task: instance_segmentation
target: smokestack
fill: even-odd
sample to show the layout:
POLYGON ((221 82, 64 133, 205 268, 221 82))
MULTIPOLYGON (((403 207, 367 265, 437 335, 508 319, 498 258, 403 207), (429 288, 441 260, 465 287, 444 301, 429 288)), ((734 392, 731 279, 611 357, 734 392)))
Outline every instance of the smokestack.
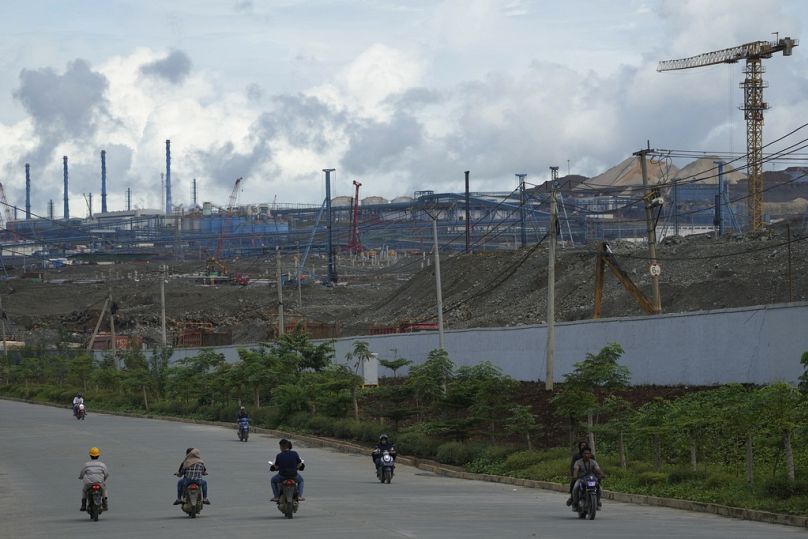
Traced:
POLYGON ((166 206, 165 211, 166 215, 171 214, 172 210, 171 181, 171 167, 170 140, 166 140, 166 164, 165 187, 165 194, 166 198, 165 200, 166 206))
POLYGON ((107 202, 106 179, 106 153, 104 149, 101 152, 101 210, 102 214, 107 213, 107 202))
POLYGON ((55 220, 54 219, 54 203, 52 199, 51 198, 48 202, 48 219, 51 221, 55 220))
POLYGON ((127 188, 126 195, 126 209, 127 211, 131 211, 131 188, 127 188))
POLYGON ((192 200, 193 198, 192 208, 197 208, 197 182, 196 178, 194 178, 192 184, 192 200))
POLYGON ((69 210, 68 185, 68 157, 63 155, 63 178, 64 184, 63 205, 63 219, 70 219, 69 210))
POLYGON ((25 184, 26 200, 25 204, 26 214, 26 220, 31 219, 30 193, 30 164, 26 163, 25 166, 25 175, 26 179, 25 184))

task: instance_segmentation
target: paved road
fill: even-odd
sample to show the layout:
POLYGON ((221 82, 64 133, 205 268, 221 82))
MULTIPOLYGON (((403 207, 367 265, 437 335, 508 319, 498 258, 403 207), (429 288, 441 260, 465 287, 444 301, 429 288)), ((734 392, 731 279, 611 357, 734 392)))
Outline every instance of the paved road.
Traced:
POLYGON ((237 441, 234 430, 217 427, 90 414, 85 422, 73 421, 70 410, 0 401, 0 538, 70 538, 103 537, 149 539, 163 538, 256 537, 280 536, 302 538, 487 538, 520 537, 550 539, 592 535, 600 538, 785 538, 806 537, 804 529, 740 521, 696 513, 607 502, 595 521, 581 521, 565 507, 562 494, 488 483, 445 478, 400 465, 391 486, 375 481, 369 458, 325 449, 297 447, 306 461, 306 497, 295 519, 286 521, 270 501, 266 461, 276 454, 276 439, 256 435, 246 444, 237 441), (176 482, 172 474, 189 446, 199 447, 208 467, 211 505, 194 521, 172 505, 176 482), (99 523, 92 523, 86 513, 79 513, 80 481, 76 478, 90 446, 99 445, 112 474, 109 482, 111 511, 103 514, 99 523))

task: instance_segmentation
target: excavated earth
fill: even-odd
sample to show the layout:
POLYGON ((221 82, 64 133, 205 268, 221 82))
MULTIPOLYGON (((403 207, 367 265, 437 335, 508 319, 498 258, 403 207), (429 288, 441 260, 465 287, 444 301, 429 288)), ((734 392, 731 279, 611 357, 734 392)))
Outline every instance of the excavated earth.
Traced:
MULTIPOLYGON (((663 312, 682 312, 808 300, 808 240, 801 223, 792 223, 791 262, 791 288, 789 284, 789 251, 784 226, 773 226, 761 232, 715 238, 706 235, 668 238, 659 244, 656 255, 662 268, 660 287, 663 312)), ((11 271, 0 287, 10 339, 87 342, 110 290, 117 306, 116 329, 120 333, 144 337, 148 343, 160 342, 160 281, 162 274, 156 262, 107 265, 75 265, 56 270, 45 270, 42 281, 23 278, 11 271)), ((338 259, 339 286, 327 287, 317 284, 284 288, 284 307, 287 320, 305 318, 314 323, 339 324, 342 335, 361 335, 376 327, 436 321, 435 276, 428 256, 419 253, 400 257, 395 264, 376 266, 343 257, 338 259)), ((445 319, 447 328, 506 326, 542 323, 546 317, 548 254, 545 244, 529 249, 468 254, 442 253, 441 270, 445 319)), ((235 343, 249 343, 267 339, 277 322, 277 290, 274 286, 275 264, 274 258, 225 261, 231 270, 247 273, 254 281, 249 285, 203 285, 183 276, 203 269, 203 261, 169 262, 170 276, 165 286, 167 327, 174 335, 190 324, 205 323, 218 330, 231 332, 235 343)), ((598 244, 558 248, 556 270, 556 319, 561 321, 592 318, 595 268, 598 244)), ((622 241, 609 243, 616 260, 646 296, 652 297, 648 250, 644 245, 622 241)), ((607 269, 604 283, 602 317, 642 315, 639 305, 607 269)), ((323 274, 322 260, 315 260, 315 271, 323 274)), ((100 330, 109 330, 106 318, 100 330)))

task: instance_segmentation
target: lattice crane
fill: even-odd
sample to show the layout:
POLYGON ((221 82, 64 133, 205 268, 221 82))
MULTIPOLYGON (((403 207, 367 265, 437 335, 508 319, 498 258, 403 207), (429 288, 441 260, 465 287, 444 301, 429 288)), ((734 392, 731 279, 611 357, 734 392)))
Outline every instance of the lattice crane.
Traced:
POLYGON ((238 177, 235 181, 234 186, 229 198, 227 209, 228 213, 231 213, 237 208, 239 192, 240 187, 244 177, 238 177))
POLYGON ((791 56, 793 47, 799 44, 798 40, 789 37, 781 38, 774 41, 757 41, 726 49, 701 54, 686 58, 659 62, 657 72, 694 68, 724 63, 736 63, 741 60, 746 60, 745 79, 740 85, 744 92, 744 104, 740 107, 744 112, 747 125, 747 165, 749 174, 748 187, 748 211, 751 228, 756 231, 762 228, 762 202, 763 184, 762 179, 763 113, 769 106, 763 99, 763 88, 767 86, 762 77, 763 72, 762 59, 771 58, 775 52, 782 52, 784 56, 791 56))

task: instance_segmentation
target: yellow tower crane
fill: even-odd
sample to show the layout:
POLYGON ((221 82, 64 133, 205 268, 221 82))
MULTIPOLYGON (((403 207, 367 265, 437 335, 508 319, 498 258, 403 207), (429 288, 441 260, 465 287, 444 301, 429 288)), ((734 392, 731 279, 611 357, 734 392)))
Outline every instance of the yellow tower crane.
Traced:
POLYGON ((788 37, 782 38, 778 38, 774 41, 757 41, 726 49, 701 54, 686 58, 659 62, 657 72, 687 69, 723 63, 734 63, 746 59, 745 80, 739 85, 744 91, 744 103, 740 108, 744 111, 747 127, 748 204, 748 215, 752 230, 762 229, 762 202, 763 184, 762 179, 763 113, 769 106, 763 99, 763 89, 766 85, 762 77, 763 72, 762 59, 771 58, 775 52, 782 52, 784 56, 791 56, 793 47, 798 46, 798 40, 788 37))

